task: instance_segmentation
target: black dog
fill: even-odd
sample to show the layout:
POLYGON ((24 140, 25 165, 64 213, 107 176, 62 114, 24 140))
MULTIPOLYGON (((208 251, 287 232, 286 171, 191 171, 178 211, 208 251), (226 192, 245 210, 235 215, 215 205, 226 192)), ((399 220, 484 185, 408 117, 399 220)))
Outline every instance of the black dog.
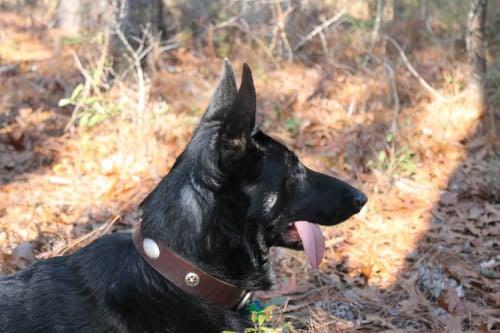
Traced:
MULTIPOLYGON (((224 282, 248 291, 268 289, 272 283, 268 253, 270 246, 281 246, 294 249, 305 249, 311 263, 317 266, 322 256, 323 240, 316 225, 336 225, 359 211, 368 199, 364 194, 342 181, 313 171, 305 167, 292 152, 255 127, 256 97, 250 69, 244 64, 241 86, 238 91, 231 65, 226 60, 221 81, 190 142, 169 173, 141 204, 143 214, 141 226, 142 235, 170 249, 199 269, 224 282), (313 222, 293 223, 300 220, 313 222)), ((16 274, 0 278, 0 332, 220 332, 226 329, 240 332, 252 325, 245 313, 216 304, 184 291, 163 276, 145 260, 127 234, 112 234, 101 238, 71 255, 42 261, 16 274)))

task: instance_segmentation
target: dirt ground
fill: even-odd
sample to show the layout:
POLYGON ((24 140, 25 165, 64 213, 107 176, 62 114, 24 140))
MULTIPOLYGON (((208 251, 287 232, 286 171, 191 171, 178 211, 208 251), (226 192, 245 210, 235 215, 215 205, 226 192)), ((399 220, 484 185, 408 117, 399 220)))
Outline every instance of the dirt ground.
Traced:
MULTIPOLYGON (((485 115, 478 110, 476 97, 464 87, 469 73, 465 58, 456 56, 451 67, 440 51, 432 48, 412 48, 410 58, 420 75, 443 96, 437 99, 425 90, 399 60, 392 63, 393 81, 384 65, 374 65, 365 70, 352 70, 352 59, 362 52, 354 46, 346 47, 335 63, 325 61, 272 63, 242 45, 229 56, 237 70, 245 60, 253 67, 258 99, 259 126, 295 150, 309 167, 353 181, 368 194, 369 201, 364 211, 339 226, 326 229, 326 258, 317 270, 308 269, 302 253, 272 249, 278 281, 276 289, 256 296, 277 306, 272 321, 275 328, 290 322, 298 332, 402 331, 469 331, 492 332, 500 329, 500 157, 498 137, 498 103, 485 115)), ((0 274, 9 274, 37 260, 74 251, 104 233, 132 229, 136 221, 135 208, 168 170, 188 140, 215 87, 222 62, 220 58, 205 56, 182 46, 157 58, 161 66, 147 76, 145 91, 141 96, 134 80, 107 87, 101 78, 90 82, 100 63, 98 39, 75 44, 63 39, 60 31, 46 26, 34 17, 14 12, 0 13, 0 274), (64 107, 60 101, 70 96, 80 82, 89 96, 64 107), (67 126, 76 107, 92 126, 67 126)), ((498 88, 498 77, 492 85, 498 88)))

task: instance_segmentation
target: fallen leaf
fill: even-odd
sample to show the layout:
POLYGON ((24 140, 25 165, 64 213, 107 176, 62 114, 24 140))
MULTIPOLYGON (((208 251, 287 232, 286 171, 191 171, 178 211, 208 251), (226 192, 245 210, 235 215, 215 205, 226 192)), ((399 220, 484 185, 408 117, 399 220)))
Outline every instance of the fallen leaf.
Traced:
POLYGON ((455 289, 449 287, 444 290, 438 298, 437 303, 444 309, 451 314, 456 315, 463 315, 466 313, 466 309, 464 301, 459 297, 455 289))
POLYGON ((363 277, 365 281, 365 284, 368 284, 370 278, 372 273, 372 265, 363 265, 361 272, 363 277))
POLYGON ((7 135, 9 144, 13 146, 17 151, 22 151, 26 149, 27 147, 27 142, 28 140, 24 132, 17 130, 19 131, 8 132, 7 135))
POLYGON ((471 219, 475 220, 479 218, 483 212, 484 211, 481 207, 475 206, 474 206, 470 209, 468 218, 471 219))
POLYGON ((452 316, 448 319, 445 331, 447 333, 458 333, 463 332, 461 326, 461 318, 454 316, 452 316))
POLYGON ((456 204, 457 200, 457 195, 456 193, 448 192, 447 191, 443 193, 440 198, 440 203, 444 204, 445 205, 452 205, 456 204))

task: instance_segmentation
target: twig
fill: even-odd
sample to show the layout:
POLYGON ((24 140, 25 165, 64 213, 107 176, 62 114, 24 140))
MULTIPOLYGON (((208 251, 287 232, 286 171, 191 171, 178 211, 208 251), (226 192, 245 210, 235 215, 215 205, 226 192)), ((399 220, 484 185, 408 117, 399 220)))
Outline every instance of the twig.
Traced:
POLYGON ((214 30, 222 29, 226 27, 234 25, 234 23, 235 23, 240 19, 241 15, 236 15, 238 16, 234 16, 227 20, 220 23, 213 27, 214 30))
POLYGON ((66 131, 72 127, 80 110, 83 106, 82 102, 87 99, 92 89, 97 85, 106 88, 110 88, 102 82, 103 73, 105 70, 107 56, 107 52, 109 44, 109 37, 107 31, 104 34, 104 41, 102 44, 100 56, 96 63, 97 68, 96 69, 99 74, 99 82, 93 82, 94 80, 87 70, 83 66, 78 56, 75 51, 71 49, 72 56, 78 69, 85 78, 85 82, 82 96, 79 100, 74 109, 70 119, 65 127, 64 131, 66 131))
POLYGON ((442 45, 434 33, 432 29, 432 27, 429 20, 427 18, 425 21, 425 26, 431 37, 431 38, 440 52, 442 53, 440 54, 447 54, 443 52, 443 47, 442 45))
POLYGON ((300 41, 294 46, 292 50, 296 51, 301 48, 304 44, 310 40, 320 32, 332 25, 337 24, 342 21, 343 16, 344 16, 346 12, 345 8, 338 13, 336 15, 317 26, 308 34, 300 41))
POLYGON ((272 49, 269 48, 266 43, 256 36, 250 28, 248 24, 245 20, 241 19, 234 23, 233 22, 233 26, 239 29, 249 35, 265 52, 271 61, 275 62, 275 59, 273 54, 272 49))
MULTIPOLYGON (((389 156, 391 160, 395 157, 396 142, 397 130, 398 130, 397 125, 397 119, 399 114, 400 108, 399 97, 398 97, 396 81, 394 71, 390 65, 387 60, 384 60, 384 67, 388 75, 391 89, 393 97, 393 114, 391 128, 392 138, 390 148, 390 154, 389 156)), ((390 174, 391 182, 392 184, 392 180, 395 166, 392 162, 391 165, 392 166, 390 174)))
POLYGON ((330 55, 329 53, 328 46, 325 35, 324 34, 321 30, 319 33, 319 35, 321 42, 323 50, 324 53, 327 60, 327 61, 331 61, 330 55))
POLYGON ((389 79, 391 90, 393 97, 393 104, 394 102, 393 111, 393 118, 391 127, 391 131, 395 137, 397 130, 397 117, 399 113, 400 109, 399 96, 398 98, 397 88, 394 71, 390 65, 387 61, 388 60, 384 60, 384 68, 386 69, 389 79))
POLYGON ((423 87, 429 92, 436 98, 440 100, 446 100, 446 98, 428 84, 418 73, 408 60, 404 52, 397 42, 392 38, 388 36, 384 36, 383 38, 389 41, 398 51, 400 55, 408 69, 423 87))
POLYGON ((286 22, 288 18, 289 15, 293 12, 295 8, 294 7, 290 7, 283 13, 281 9, 281 5, 278 3, 276 4, 277 18, 277 25, 278 29, 280 32, 280 36, 283 42, 288 53, 288 60, 291 61, 293 60, 293 51, 290 45, 287 34, 286 33, 286 22))
POLYGON ((72 56, 78 69, 85 79, 84 87, 82 92, 82 96, 77 103, 74 108, 70 119, 66 125, 64 129, 65 133, 69 128, 71 128, 73 124, 76 120, 78 114, 83 105, 81 101, 85 101, 88 97, 90 93, 92 82, 92 78, 88 72, 83 66, 78 56, 75 51, 71 49, 72 56))
POLYGON ((120 215, 116 215, 110 220, 109 220, 104 224, 98 228, 84 235, 63 247, 52 252, 50 257, 55 256, 62 255, 66 253, 75 247, 84 242, 106 234, 110 229, 121 217, 120 215))
POLYGON ((172 44, 168 44, 159 47, 159 52, 161 53, 169 51, 176 49, 180 47, 180 44, 176 43, 170 43, 172 44))
MULTIPOLYGON (((150 45, 144 50, 142 42, 138 50, 134 50, 123 34, 123 33, 118 26, 115 30, 117 35, 129 53, 133 60, 133 64, 135 68, 137 76, 138 84, 138 109, 140 114, 144 116, 145 110, 145 84, 144 75, 141 62, 144 57, 151 51, 153 45, 150 45)), ((143 40, 140 41, 143 42, 143 40)))
POLYGON ((115 224, 120 220, 125 209, 126 209, 140 196, 144 195, 144 191, 140 191, 130 197, 119 209, 118 213, 114 215, 111 219, 109 219, 102 225, 96 229, 78 238, 72 242, 58 249, 53 250, 48 257, 62 255, 66 253, 75 247, 87 241, 91 241, 96 238, 104 235, 108 233, 115 224))

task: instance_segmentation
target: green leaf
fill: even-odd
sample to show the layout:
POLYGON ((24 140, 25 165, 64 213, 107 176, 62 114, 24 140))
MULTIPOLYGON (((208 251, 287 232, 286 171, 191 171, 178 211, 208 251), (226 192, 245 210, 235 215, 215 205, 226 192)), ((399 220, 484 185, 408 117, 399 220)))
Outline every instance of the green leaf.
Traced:
POLYGON ((71 100, 67 98, 64 98, 59 100, 58 105, 59 107, 63 107, 68 105, 73 104, 71 100))
POLYGON ((385 151, 380 151, 377 157, 377 158, 380 163, 384 163, 385 159, 386 159, 386 155, 385 151))
POLYGON ((259 314, 258 317, 258 326, 263 326, 263 325, 267 320, 267 316, 264 314, 259 314))
POLYGON ((96 68, 94 69, 92 69, 90 74, 92 82, 93 85, 95 86, 99 84, 100 80, 100 71, 96 68))
POLYGON ((98 103, 98 99, 95 97, 88 97, 82 102, 86 105, 95 107, 94 104, 98 103))
POLYGON ((255 323, 257 321, 257 317, 258 313, 256 312, 251 312, 251 321, 255 323))
POLYGON ((82 114, 79 120, 79 123, 80 125, 85 127, 88 126, 90 117, 92 115, 89 113, 86 113, 82 114))
POLYGON ((300 121, 296 119, 292 118, 289 118, 285 120, 284 126, 287 131, 290 132, 291 135, 296 136, 299 132, 300 121))
POLYGON ((83 90, 84 86, 82 84, 78 84, 73 91, 71 95, 70 100, 75 101, 83 90))

